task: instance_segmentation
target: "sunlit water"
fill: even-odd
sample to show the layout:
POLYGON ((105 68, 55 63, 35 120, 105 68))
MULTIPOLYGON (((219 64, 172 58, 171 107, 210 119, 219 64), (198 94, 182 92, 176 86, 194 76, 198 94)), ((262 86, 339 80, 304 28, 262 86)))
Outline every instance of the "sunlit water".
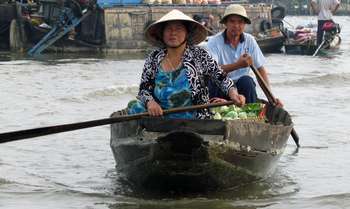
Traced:
MULTIPOLYGON (((319 208, 323 209, 342 208, 350 208, 350 131, 348 127, 350 123, 350 72, 348 67, 350 63, 350 30, 349 25, 350 17, 340 17, 336 19, 342 26, 342 36, 343 40, 340 50, 325 57, 295 56, 280 54, 267 55, 268 67, 274 95, 282 99, 286 108, 293 116, 296 130, 300 137, 302 147, 297 151, 291 138, 274 174, 269 179, 214 193, 175 197, 131 196, 128 188, 116 180, 118 176, 114 168, 115 164, 109 145, 109 126, 102 126, 8 143, 0 144, 0 208, 129 208, 133 209, 140 208, 158 209, 165 208, 201 209, 221 208, 251 209, 260 208, 279 209, 283 208, 294 209, 319 208)), ((114 111, 125 107, 128 101, 135 97, 144 60, 141 55, 133 59, 113 57, 100 57, 95 59, 93 55, 74 58, 67 56, 58 58, 52 55, 39 60, 32 60, 3 53, 0 58, 0 114, 0 132, 2 132, 106 118, 114 111)), ((315 17, 287 17, 288 22, 293 25, 316 21, 315 17)))

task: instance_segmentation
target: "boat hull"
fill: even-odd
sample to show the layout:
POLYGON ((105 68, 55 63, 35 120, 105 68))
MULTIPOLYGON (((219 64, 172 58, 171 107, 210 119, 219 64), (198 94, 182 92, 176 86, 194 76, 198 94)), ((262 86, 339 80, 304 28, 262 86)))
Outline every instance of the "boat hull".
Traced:
POLYGON ((0 6, 0 41, 0 50, 5 50, 9 48, 9 35, 11 20, 15 18, 16 18, 17 14, 16 13, 16 8, 15 4, 3 3, 1 3, 0 6))
MULTIPOLYGON (((298 43, 294 41, 289 40, 284 44, 286 54, 297 55, 314 55, 314 54, 318 48, 318 47, 315 41, 311 42, 302 43, 298 43)), ((327 52, 332 51, 338 49, 341 43, 341 39, 338 33, 334 37, 320 48, 317 54, 327 54, 327 52)))
POLYGON ((269 37, 261 39, 257 39, 257 42, 260 48, 263 53, 280 53, 282 52, 282 48, 284 44, 285 38, 282 34, 281 36, 271 37, 269 37))
MULTIPOLYGON (((159 118, 146 118, 139 120, 118 123, 111 125, 111 146, 116 162, 116 169, 130 182, 134 189, 139 190, 191 192, 224 189, 254 180, 268 177, 274 170, 279 159, 283 152, 293 125, 287 112, 280 110, 279 115, 283 115, 278 123, 272 124, 261 121, 239 120, 228 121, 212 120, 179 120, 159 118)), ((117 117, 122 112, 116 112, 112 117, 117 117)))

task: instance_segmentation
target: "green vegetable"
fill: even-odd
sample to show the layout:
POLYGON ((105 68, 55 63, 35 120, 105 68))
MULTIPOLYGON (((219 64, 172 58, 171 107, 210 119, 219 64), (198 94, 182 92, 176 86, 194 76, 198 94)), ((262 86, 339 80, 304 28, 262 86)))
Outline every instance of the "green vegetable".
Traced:
POLYGON ((255 119, 259 118, 259 114, 264 106, 264 104, 260 103, 251 103, 247 104, 243 107, 238 107, 234 105, 217 107, 211 109, 211 110, 214 114, 214 119, 223 120, 245 119, 255 119))
POLYGON ((248 118, 256 118, 259 116, 254 112, 248 112, 247 115, 248 118))
POLYGON ((213 118, 213 119, 217 119, 218 120, 222 119, 222 117, 219 112, 216 112, 213 118))
POLYGON ((222 119, 223 121, 230 120, 234 120, 232 118, 228 117, 223 117, 222 119))
POLYGON ((234 119, 238 118, 238 113, 234 111, 231 111, 227 113, 227 115, 226 113, 224 117, 228 117, 234 119))
POLYGON ((263 107, 263 104, 261 103, 251 103, 247 104, 241 109, 245 112, 250 113, 248 112, 253 112, 257 114, 260 112, 263 107))
POLYGON ((242 108, 235 106, 236 105, 232 105, 230 106, 229 107, 230 111, 233 111, 238 112, 242 111, 242 108))
POLYGON ((224 112, 228 112, 229 111, 229 107, 227 106, 221 106, 219 111, 220 113, 224 112))
POLYGON ((247 113, 245 112, 240 112, 238 115, 239 118, 242 119, 247 119, 247 113))

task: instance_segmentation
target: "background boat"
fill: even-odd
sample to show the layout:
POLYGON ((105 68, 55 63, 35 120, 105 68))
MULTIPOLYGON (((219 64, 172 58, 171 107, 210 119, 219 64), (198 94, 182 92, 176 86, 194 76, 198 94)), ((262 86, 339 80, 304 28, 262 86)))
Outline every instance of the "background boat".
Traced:
POLYGON ((286 29, 285 32, 287 35, 285 42, 285 51, 287 54, 304 55, 315 55, 319 53, 321 54, 325 54, 329 51, 333 50, 338 49, 341 43, 340 32, 340 25, 336 23, 330 22, 330 26, 326 29, 324 33, 323 40, 320 45, 317 45, 317 25, 310 24, 309 26, 299 26, 293 31, 286 29))
MULTIPOLYGON (((77 52, 81 51, 104 52, 117 52, 130 51, 137 52, 149 50, 150 46, 143 40, 143 32, 145 27, 151 22, 156 20, 169 11, 173 9, 180 9, 191 17, 200 16, 208 16, 212 17, 210 27, 215 33, 219 31, 224 27, 219 22, 221 16, 228 3, 224 4, 168 4, 147 4, 140 1, 126 0, 118 2, 112 1, 99 1, 99 4, 93 1, 86 1, 66 0, 61 3, 51 0, 41 0, 34 3, 28 3, 24 4, 16 2, 11 3, 15 9, 16 15, 7 20, 7 26, 12 23, 13 27, 7 28, 6 43, 3 47, 7 50, 30 52, 29 54, 39 54, 46 49, 56 52, 77 52)), ((271 5, 265 4, 242 4, 246 7, 248 14, 251 18, 254 26, 250 32, 256 34, 261 33, 257 39, 267 51, 279 51, 274 49, 280 42, 281 37, 276 38, 265 31, 271 28, 271 5)), ((233 3, 243 3, 238 1, 233 3)), ((0 19, 3 19, 0 14, 0 19)))

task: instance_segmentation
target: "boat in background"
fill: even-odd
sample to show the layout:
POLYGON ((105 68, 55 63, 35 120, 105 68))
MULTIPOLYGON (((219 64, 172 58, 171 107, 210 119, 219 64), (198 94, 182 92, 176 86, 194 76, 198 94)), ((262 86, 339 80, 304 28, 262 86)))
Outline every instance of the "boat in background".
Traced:
POLYGON ((83 51, 95 51, 99 48, 103 47, 104 43, 104 34, 103 11, 92 1, 64 0, 65 1, 47 0, 41 0, 34 2, 29 1, 25 3, 10 0, 9 2, 0 5, 0 11, 7 10, 8 15, 0 14, 0 21, 2 24, 0 34, 5 40, 0 47, 5 50, 10 50, 14 51, 27 52, 31 55, 36 54, 40 54, 43 50, 48 49, 55 52, 62 51, 68 52, 83 51))
POLYGON ((254 27, 259 27, 260 29, 258 33, 255 34, 258 44, 263 52, 266 53, 282 53, 283 51, 282 49, 284 45, 286 39, 286 35, 283 32, 283 24, 282 20, 283 20, 286 14, 285 8, 281 6, 276 6, 271 9, 271 20, 260 20, 259 25, 254 27))
MULTIPOLYGON (((194 16, 209 15, 211 22, 213 31, 219 31, 224 26, 218 22, 226 7, 227 2, 222 4, 218 1, 210 1, 203 3, 193 2, 189 4, 182 4, 183 1, 163 1, 157 3, 138 0, 100 0, 96 1, 92 0, 65 0, 61 1, 53 0, 40 0, 33 2, 29 1, 25 3, 18 2, 14 0, 10 0, 10 3, 4 3, 0 5, 10 5, 12 9, 12 14, 10 18, 0 14, 0 22, 5 21, 4 26, 0 28, 5 41, 3 45, 4 49, 7 50, 26 52, 30 55, 37 55, 46 50, 56 52, 79 52, 83 51, 96 52, 144 52, 150 49, 150 45, 144 41, 143 31, 147 25, 173 9, 179 9, 190 16, 194 16)), ((271 6, 266 4, 244 4, 248 14, 253 19, 252 23, 258 22, 257 27, 258 31, 263 26, 271 26, 269 17, 270 17, 271 6)), ((266 39, 263 37, 257 41, 271 46, 271 36, 266 39)), ((243 3, 235 1, 229 3, 243 3)), ((271 52, 271 47, 267 49, 271 52)))
MULTIPOLYGON (((285 41, 285 37, 278 28, 271 28, 263 33, 259 33, 259 34, 254 36, 261 50, 264 54, 269 53, 281 53, 283 52, 283 48, 285 41)), ((210 35, 206 40, 199 44, 199 46, 200 46, 207 49, 207 43, 210 38, 210 35)))
POLYGON ((281 53, 283 52, 282 49, 284 45, 286 38, 280 30, 280 29, 275 27, 264 31, 264 33, 260 33, 257 35, 255 37, 260 48, 263 53, 281 53))
POLYGON ((16 6, 17 5, 13 4, 4 1, 3 3, 1 0, 0 5, 0 50, 3 49, 8 49, 10 48, 9 44, 10 40, 10 33, 9 33, 11 26, 11 21, 17 17, 16 6))
MULTIPOLYGON (((153 117, 111 124, 111 139, 110 143, 116 163, 116 168, 120 173, 131 185, 135 191, 141 191, 164 192, 168 191, 185 193, 186 192, 199 192, 224 189, 260 179, 266 178, 272 174, 285 148, 293 126, 290 116, 284 109, 268 105, 266 115, 267 121, 263 120, 240 119, 223 121, 214 119, 202 120, 169 119, 157 117, 153 117)), ((113 113, 111 117, 127 115, 127 109, 113 113)))
POLYGON ((285 54, 304 55, 315 55, 319 53, 322 54, 327 54, 327 51, 338 49, 341 43, 340 28, 339 24, 330 21, 325 23, 323 27, 324 31, 323 41, 318 47, 317 42, 317 25, 299 26, 294 31, 286 30, 287 38, 285 42, 285 54))

